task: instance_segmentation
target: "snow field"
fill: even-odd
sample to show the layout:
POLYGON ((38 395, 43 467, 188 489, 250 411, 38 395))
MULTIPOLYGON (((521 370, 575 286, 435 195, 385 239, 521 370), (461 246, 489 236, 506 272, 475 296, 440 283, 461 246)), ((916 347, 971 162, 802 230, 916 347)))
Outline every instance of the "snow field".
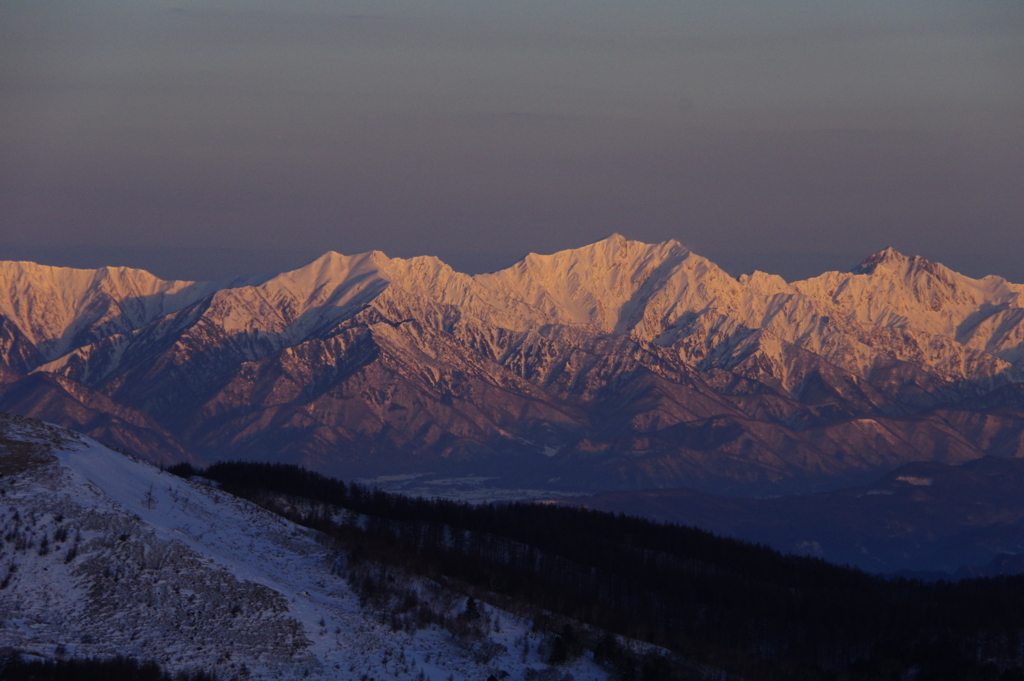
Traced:
MULTIPOLYGON (((407 631, 390 626, 386 612, 370 613, 341 576, 331 572, 332 555, 309 531, 206 484, 185 480, 84 438, 73 437, 50 449, 57 461, 0 480, 0 580, 15 566, 0 596, 0 644, 44 657, 126 654, 157 661, 170 670, 207 669, 225 678, 412 679, 439 681, 494 678, 605 681, 607 673, 586 657, 557 669, 544 664, 543 636, 532 632, 530 622, 481 602, 478 631, 464 639, 436 627, 407 631)), ((409 585, 423 594, 439 587, 410 576, 409 585)), ((465 600, 447 593, 450 614, 457 615, 465 600)))

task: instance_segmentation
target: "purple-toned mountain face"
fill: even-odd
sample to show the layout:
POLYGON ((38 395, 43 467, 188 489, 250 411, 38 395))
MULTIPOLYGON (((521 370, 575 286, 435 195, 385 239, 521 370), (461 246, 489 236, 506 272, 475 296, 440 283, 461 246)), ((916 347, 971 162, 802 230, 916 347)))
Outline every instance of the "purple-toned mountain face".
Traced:
POLYGON ((417 474, 494 476, 504 485, 596 490, 690 487, 716 491, 808 491, 865 482, 908 462, 960 463, 986 456, 1024 456, 1024 287, 993 276, 975 280, 924 259, 883 250, 850 272, 831 272, 797 283, 759 272, 735 278, 675 241, 649 245, 614 236, 595 244, 546 256, 532 254, 504 271, 472 276, 456 272, 434 257, 396 259, 377 252, 351 256, 329 253, 303 268, 276 276, 207 283, 162 281, 143 271, 115 267, 90 271, 0 262, 0 408, 67 426, 156 461, 246 459, 288 461, 337 476, 417 474))

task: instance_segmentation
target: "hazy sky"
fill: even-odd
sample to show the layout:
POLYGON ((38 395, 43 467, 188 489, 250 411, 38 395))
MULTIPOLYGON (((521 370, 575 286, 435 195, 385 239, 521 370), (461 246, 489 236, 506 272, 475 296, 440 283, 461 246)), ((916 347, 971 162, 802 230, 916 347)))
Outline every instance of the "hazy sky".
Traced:
POLYGON ((791 278, 851 266, 887 245, 935 259, 974 276, 991 272, 1024 281, 1024 2, 982 0, 755 0, 549 0, 207 1, 3 0, 0 4, 0 256, 79 266, 122 264, 145 267, 164 277, 206 278, 295 267, 329 249, 350 254, 378 248, 392 255, 435 254, 464 271, 496 270, 523 255, 583 245, 615 232, 648 242, 676 238, 737 274, 757 267, 791 278))

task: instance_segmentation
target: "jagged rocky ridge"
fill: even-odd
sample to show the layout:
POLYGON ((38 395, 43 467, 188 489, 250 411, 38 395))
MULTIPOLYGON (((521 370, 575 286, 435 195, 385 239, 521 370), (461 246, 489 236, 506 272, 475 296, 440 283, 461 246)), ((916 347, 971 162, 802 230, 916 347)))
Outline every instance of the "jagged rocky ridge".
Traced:
POLYGON ((227 458, 280 460, 343 476, 415 473, 495 475, 507 484, 597 489, 693 486, 716 490, 807 490, 867 480, 909 461, 963 462, 985 455, 1024 455, 1024 287, 993 276, 975 280, 923 259, 883 250, 854 269, 795 282, 759 272, 735 278, 674 240, 650 246, 615 235, 595 244, 546 256, 533 254, 504 271, 473 276, 456 272, 435 257, 389 258, 379 251, 353 256, 328 253, 305 267, 278 276, 209 283, 164 282, 143 271, 119 268, 84 271, 22 263, 0 262, 0 409, 45 418, 156 459, 204 462, 227 458))

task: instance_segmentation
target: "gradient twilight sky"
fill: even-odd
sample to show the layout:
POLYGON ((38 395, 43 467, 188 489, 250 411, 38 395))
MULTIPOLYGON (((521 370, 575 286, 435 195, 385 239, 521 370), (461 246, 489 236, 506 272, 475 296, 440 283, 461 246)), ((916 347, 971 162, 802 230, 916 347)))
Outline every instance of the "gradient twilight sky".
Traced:
POLYGON ((614 233, 649 242, 675 238, 736 274, 756 268, 795 278, 851 266, 886 246, 938 260, 975 277, 991 272, 1024 283, 1024 3, 1019 0, 720 0, 61 0, 4 0, 0 5, 0 257, 85 267, 120 264, 146 268, 165 278, 207 278, 293 268, 330 249, 349 254, 378 248, 393 256, 434 254, 469 273, 506 267, 524 254, 580 246, 614 233))

